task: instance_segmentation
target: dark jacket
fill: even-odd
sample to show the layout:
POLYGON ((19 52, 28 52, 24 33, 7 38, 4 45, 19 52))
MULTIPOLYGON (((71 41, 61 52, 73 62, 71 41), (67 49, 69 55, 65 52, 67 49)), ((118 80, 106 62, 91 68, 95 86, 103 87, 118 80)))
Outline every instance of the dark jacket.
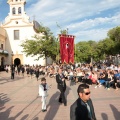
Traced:
POLYGON ((39 70, 38 69, 35 73, 37 78, 38 78, 40 73, 39 74, 39 70))
POLYGON ((65 80, 63 81, 62 82, 62 78, 66 78, 65 77, 63 73, 61 78, 60 74, 57 74, 56 77, 56 81, 58 84, 57 88, 61 90, 61 89, 65 89, 66 88, 66 84, 65 80))
POLYGON ((81 99, 82 98, 79 98, 71 105, 70 110, 70 120, 96 120, 95 113, 94 114, 94 109, 91 99, 87 100, 89 101, 87 102, 90 107, 92 116, 93 119, 91 119, 87 116, 89 116, 88 111, 86 105, 81 99))

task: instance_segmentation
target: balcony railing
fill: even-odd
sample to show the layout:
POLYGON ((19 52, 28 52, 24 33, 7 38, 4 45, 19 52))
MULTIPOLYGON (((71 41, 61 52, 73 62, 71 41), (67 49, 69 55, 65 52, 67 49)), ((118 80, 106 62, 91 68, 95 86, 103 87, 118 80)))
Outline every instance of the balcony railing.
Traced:
POLYGON ((4 55, 8 55, 9 54, 8 51, 1 49, 0 50, 0 54, 4 55))

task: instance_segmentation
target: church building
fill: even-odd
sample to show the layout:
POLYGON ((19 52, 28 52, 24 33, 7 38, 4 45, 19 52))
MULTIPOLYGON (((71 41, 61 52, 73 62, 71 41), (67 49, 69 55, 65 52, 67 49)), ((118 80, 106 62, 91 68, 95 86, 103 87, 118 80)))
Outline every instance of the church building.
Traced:
MULTIPOLYGON (((2 23, 1 28, 4 29, 4 34, 5 46, 6 54, 9 54, 4 57, 4 60, 2 64, 6 65, 7 64, 11 64, 20 65, 18 64, 27 65, 44 65, 42 66, 46 65, 46 60, 44 58, 40 58, 38 61, 34 60, 38 57, 27 56, 27 58, 23 52, 22 53, 23 47, 22 49, 21 44, 24 40, 28 39, 29 40, 33 39, 32 37, 35 35, 43 36, 43 34, 42 33, 38 33, 37 29, 40 27, 39 23, 35 21, 30 22, 29 17, 30 16, 26 15, 25 8, 26 0, 8 0, 7 3, 9 4, 10 10, 8 15, 5 19, 4 23, 2 23)), ((51 61, 47 61, 50 64, 51 61)))

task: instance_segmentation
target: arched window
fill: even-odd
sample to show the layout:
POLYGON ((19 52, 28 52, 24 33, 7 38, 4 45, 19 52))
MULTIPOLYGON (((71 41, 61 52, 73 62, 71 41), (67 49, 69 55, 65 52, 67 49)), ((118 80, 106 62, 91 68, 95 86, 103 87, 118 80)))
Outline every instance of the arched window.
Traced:
POLYGON ((19 7, 18 10, 18 14, 21 14, 21 7, 19 7))
POLYGON ((12 13, 15 14, 16 14, 16 12, 15 8, 16 7, 12 8, 12 13))

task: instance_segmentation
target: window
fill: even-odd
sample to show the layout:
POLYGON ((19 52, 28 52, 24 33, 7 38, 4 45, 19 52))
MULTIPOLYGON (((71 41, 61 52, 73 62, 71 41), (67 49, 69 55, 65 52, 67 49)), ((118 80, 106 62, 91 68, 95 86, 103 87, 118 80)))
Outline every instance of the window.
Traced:
POLYGON ((16 14, 16 12, 15 8, 16 7, 12 8, 12 14, 16 14))
POLYGON ((14 22, 17 24, 18 24, 18 21, 14 22))
POLYGON ((18 14, 21 14, 21 7, 19 7, 18 10, 18 14))
POLYGON ((3 44, 1 44, 1 48, 3 51, 3 44))
POLYGON ((19 40, 19 30, 14 30, 14 40, 19 40))

